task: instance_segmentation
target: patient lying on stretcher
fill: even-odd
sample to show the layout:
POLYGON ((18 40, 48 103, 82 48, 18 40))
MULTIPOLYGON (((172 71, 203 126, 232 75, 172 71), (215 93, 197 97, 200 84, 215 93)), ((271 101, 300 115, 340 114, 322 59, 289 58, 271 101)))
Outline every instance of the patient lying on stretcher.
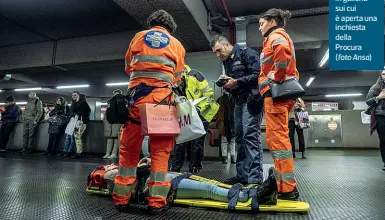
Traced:
MULTIPOLYGON (((167 178, 172 184, 169 195, 171 195, 176 199, 208 199, 216 201, 228 203, 233 196, 234 192, 239 191, 236 202, 247 202, 254 195, 258 200, 258 204, 273 205, 277 205, 277 185, 273 175, 269 171, 269 177, 264 182, 261 187, 257 185, 251 186, 246 186, 238 185, 238 189, 235 189, 236 187, 228 185, 212 180, 193 175, 189 175, 172 172, 168 172, 167 178), (250 191, 251 187, 255 189, 256 194, 251 195, 250 191)), ((150 174, 150 168, 151 160, 148 158, 144 158, 138 163, 137 174, 137 184, 136 191, 133 195, 132 199, 140 203, 145 202, 146 195, 148 191, 147 184, 150 174)), ((92 182, 94 177, 90 173, 88 186, 95 185, 95 184, 101 186, 100 188, 107 188, 109 192, 112 192, 114 185, 114 179, 118 171, 118 166, 113 164, 98 167, 103 170, 104 174, 102 178, 105 182, 99 180, 97 184, 92 182)))

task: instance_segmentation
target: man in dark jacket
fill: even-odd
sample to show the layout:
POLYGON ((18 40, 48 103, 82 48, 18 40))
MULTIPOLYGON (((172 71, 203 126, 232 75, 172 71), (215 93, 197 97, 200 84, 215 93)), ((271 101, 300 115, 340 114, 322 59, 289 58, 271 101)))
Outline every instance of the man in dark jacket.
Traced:
POLYGON ((6 104, 5 110, 2 114, 2 125, 0 131, 0 152, 4 152, 9 140, 10 133, 11 133, 19 120, 22 113, 22 112, 19 106, 15 104, 15 100, 12 96, 8 96, 5 100, 5 106, 6 104))
POLYGON ((23 130, 24 128, 23 137, 23 146, 22 153, 25 154, 30 154, 34 147, 36 139, 36 132, 38 124, 39 123, 43 113, 43 110, 42 103, 37 96, 35 92, 30 92, 28 98, 29 96, 29 99, 25 108, 24 114, 23 117, 23 130))
POLYGON ((258 89, 258 79, 260 71, 259 55, 256 51, 250 48, 246 47, 241 48, 238 44, 231 45, 227 39, 223 36, 218 35, 213 37, 211 44, 212 50, 222 61, 225 68, 225 75, 219 77, 229 79, 224 86, 231 94, 235 101, 234 115, 237 150, 237 159, 236 164, 237 172, 236 176, 225 181, 226 184, 232 185, 237 183, 248 184, 262 184, 263 179, 262 158, 262 146, 260 136, 260 127, 262 119, 262 113, 253 116, 248 112, 247 105, 247 99, 252 93, 252 89, 258 89))

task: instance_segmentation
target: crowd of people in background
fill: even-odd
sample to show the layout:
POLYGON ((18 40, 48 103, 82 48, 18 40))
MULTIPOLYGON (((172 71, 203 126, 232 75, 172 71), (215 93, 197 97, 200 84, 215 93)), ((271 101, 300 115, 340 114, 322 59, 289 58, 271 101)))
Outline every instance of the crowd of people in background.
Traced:
POLYGON ((1 119, 2 125, 0 131, 0 152, 4 152, 8 144, 12 132, 15 128, 17 123, 23 122, 23 146, 19 153, 26 155, 33 153, 36 149, 36 139, 38 126, 40 122, 49 122, 48 131, 49 137, 47 149, 42 155, 58 155, 75 158, 81 158, 82 148, 82 136, 90 120, 90 116, 91 110, 87 102, 85 95, 75 91, 72 94, 72 100, 70 104, 62 97, 58 97, 52 111, 47 104, 43 105, 35 92, 30 92, 28 96, 28 100, 23 112, 17 104, 15 100, 12 96, 8 96, 5 100, 5 109, 1 113, 1 119), (73 134, 66 136, 63 152, 58 152, 60 148, 62 138, 70 119, 75 117, 78 118, 73 134))

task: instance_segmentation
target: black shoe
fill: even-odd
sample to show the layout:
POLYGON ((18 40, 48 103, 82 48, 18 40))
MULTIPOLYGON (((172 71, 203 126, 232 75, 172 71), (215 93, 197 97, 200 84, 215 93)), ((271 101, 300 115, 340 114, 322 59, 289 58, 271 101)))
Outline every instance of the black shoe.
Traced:
POLYGON ((243 185, 247 185, 249 183, 240 180, 235 177, 230 177, 232 178, 227 179, 222 183, 230 185, 234 185, 238 183, 239 183, 243 185))
POLYGON ((71 158, 73 159, 77 159, 82 157, 83 156, 79 153, 75 153, 71 158))
POLYGON ((197 175, 199 173, 200 169, 196 167, 193 167, 189 169, 189 172, 193 174, 193 175, 197 175))
POLYGON ((385 164, 382 168, 382 170, 384 170, 385 172, 385 164))
POLYGON ((148 205, 147 210, 150 215, 158 215, 164 211, 168 210, 165 208, 158 208, 150 206, 149 207, 148 205))
POLYGON ((181 169, 176 169, 172 167, 170 167, 169 171, 174 172, 180 172, 181 169))
POLYGON ((227 164, 228 162, 227 158, 226 157, 222 157, 222 164, 227 164))
POLYGON ((231 164, 236 164, 236 160, 235 159, 231 159, 231 164))
POLYGON ((129 204, 125 205, 115 205, 115 208, 118 209, 119 212, 128 212, 129 208, 129 204))
POLYGON ((296 158, 296 155, 294 151, 293 154, 293 158, 296 158))
POLYGON ((40 155, 48 155, 50 153, 46 151, 47 152, 45 152, 40 155))
POLYGON ((302 152, 302 158, 305 159, 306 159, 306 157, 305 152, 302 152))
POLYGON ((67 152, 63 154, 63 157, 70 157, 71 155, 71 154, 67 152))
POLYGON ((295 187, 293 191, 285 193, 280 192, 278 195, 278 199, 283 200, 288 200, 297 201, 299 197, 299 193, 296 187, 295 187))

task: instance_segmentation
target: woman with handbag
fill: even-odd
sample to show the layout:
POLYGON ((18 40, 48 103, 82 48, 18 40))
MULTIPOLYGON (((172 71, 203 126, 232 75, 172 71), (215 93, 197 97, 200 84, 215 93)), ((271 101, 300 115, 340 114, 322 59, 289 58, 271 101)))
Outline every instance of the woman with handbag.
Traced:
POLYGON ((299 150, 302 154, 302 158, 306 160, 305 149, 305 142, 304 138, 303 129, 299 124, 299 121, 297 116, 297 112, 305 111, 305 105, 302 99, 298 97, 293 107, 289 113, 289 134, 291 146, 292 146, 293 158, 296 158, 295 151, 295 132, 297 132, 299 144, 299 150))
POLYGON ((280 97, 280 99, 274 99, 276 92, 271 86, 279 83, 283 84, 287 82, 291 83, 293 79, 299 79, 299 74, 296 67, 295 51, 292 40, 286 32, 284 27, 291 15, 289 11, 274 8, 268 10, 260 16, 259 23, 259 29, 264 37, 263 48, 262 52, 260 56, 261 70, 258 82, 260 93, 264 98, 264 108, 266 116, 266 139, 274 161, 274 172, 278 187, 278 198, 285 200, 297 200, 299 196, 296 186, 296 181, 294 177, 294 163, 288 129, 288 114, 295 102, 292 97, 280 97))
POLYGON ((53 111, 49 112, 49 117, 47 120, 48 124, 49 122, 49 127, 48 131, 49 135, 49 141, 46 152, 42 153, 42 155, 55 155, 56 153, 57 147, 59 146, 61 138, 65 128, 67 119, 67 115, 70 111, 68 106, 67 103, 63 97, 59 97, 56 102, 56 103, 55 107, 53 111))
POLYGON ((369 109, 371 116, 371 135, 376 129, 378 134, 380 142, 380 149, 382 160, 384 164, 382 169, 385 170, 385 69, 380 74, 380 75, 376 83, 370 89, 367 95, 366 102, 370 109, 369 109))

